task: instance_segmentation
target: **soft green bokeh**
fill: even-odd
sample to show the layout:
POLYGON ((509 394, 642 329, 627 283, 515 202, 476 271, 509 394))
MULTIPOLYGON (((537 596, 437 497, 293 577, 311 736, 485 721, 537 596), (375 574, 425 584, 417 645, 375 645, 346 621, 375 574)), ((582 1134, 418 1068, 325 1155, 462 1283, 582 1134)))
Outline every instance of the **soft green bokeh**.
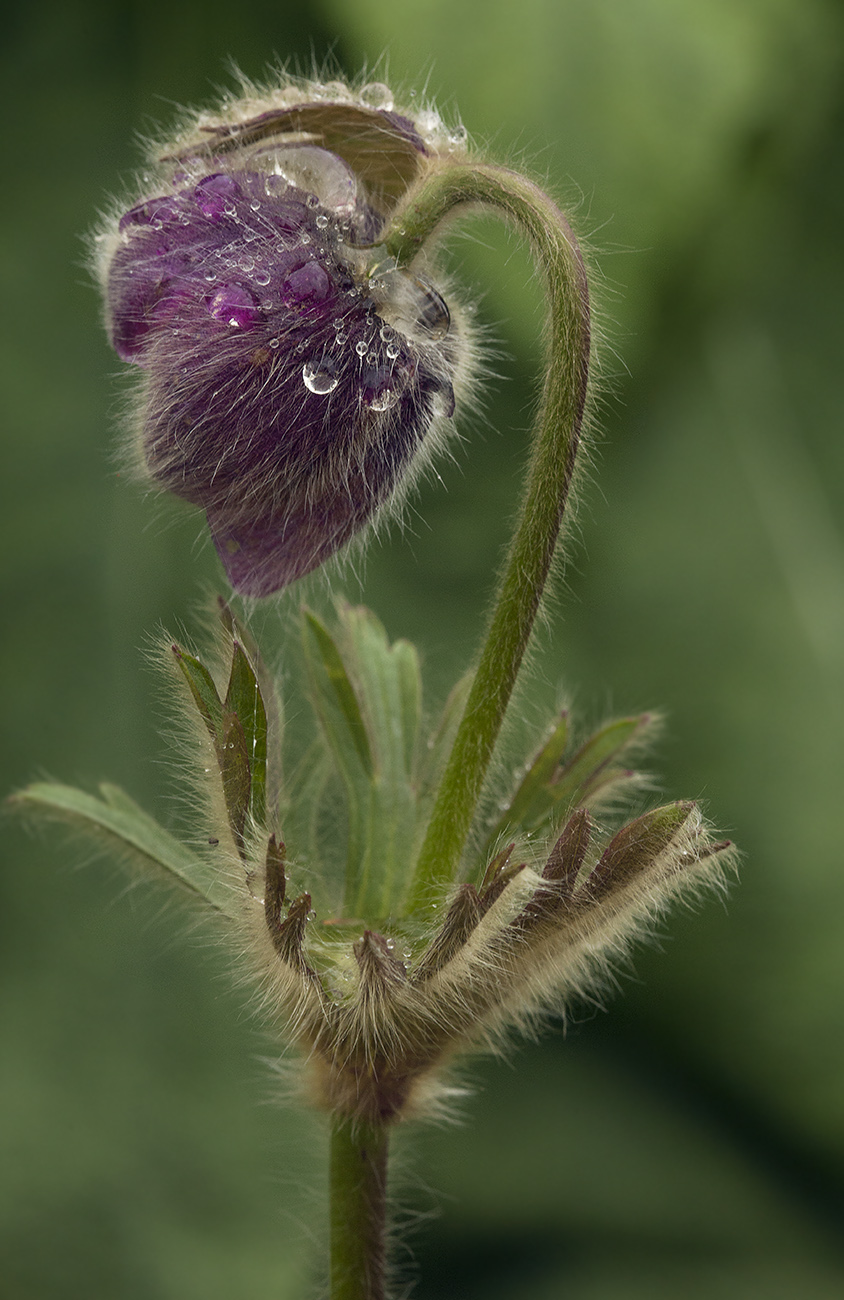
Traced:
MULTIPOLYGON (((227 57, 258 76, 272 56, 335 57, 351 73, 387 54, 390 78, 430 94, 496 156, 525 160, 569 202, 595 256, 606 337, 600 425, 569 566, 521 708, 538 726, 562 692, 590 719, 657 706, 668 718, 656 765, 666 797, 700 796, 746 854, 731 901, 671 919, 604 1016, 581 1010, 568 1031, 514 1056, 514 1070, 487 1063, 468 1072, 481 1089, 458 1130, 407 1135, 399 1180, 406 1202, 424 1212, 446 1193, 442 1217, 413 1231, 422 1297, 619 1300, 666 1296, 830 1300, 843 1289, 840 1230, 844 1185, 844 880, 839 824, 844 756, 844 444, 841 413, 844 26, 837 0, 436 0, 389 7, 383 0, 227 7, 210 3, 59 6, 55 0, 13 11, 1 55, 7 158, 0 252, 6 308, 0 366, 4 416, 3 788, 43 775, 93 785, 107 777, 170 817, 176 784, 162 744, 158 681, 143 659, 159 625, 195 627, 195 608, 222 580, 196 518, 155 503, 114 471, 121 395, 84 268, 83 232, 138 159, 132 138, 228 81, 227 57)), ((117 873, 47 831, 33 840, 7 819, 1 889, 0 1291, 14 1300, 301 1296, 321 1240, 324 1134, 290 1107, 261 1105, 284 1087, 258 1059, 277 1051, 251 1024, 215 947, 154 895, 127 891, 117 873)), ((539 359, 542 298, 523 250, 487 218, 453 241, 452 261, 499 346, 483 415, 417 503, 407 534, 373 548, 351 596, 371 603, 392 634, 417 640, 436 694, 470 654, 516 495, 539 359)), ((278 618, 261 614, 267 637, 278 636, 278 618)))

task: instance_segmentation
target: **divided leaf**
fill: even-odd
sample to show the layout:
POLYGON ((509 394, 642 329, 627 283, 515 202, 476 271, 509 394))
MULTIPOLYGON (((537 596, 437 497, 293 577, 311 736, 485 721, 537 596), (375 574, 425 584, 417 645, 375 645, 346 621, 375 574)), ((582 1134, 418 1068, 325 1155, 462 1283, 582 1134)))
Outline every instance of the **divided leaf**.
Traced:
POLYGON ((509 804, 497 821, 487 841, 488 846, 494 845, 502 836, 518 830, 533 831, 550 819, 572 811, 579 806, 593 804, 598 795, 605 795, 612 785, 630 779, 631 773, 617 765, 622 753, 638 739, 651 721, 649 715, 620 719, 601 728, 580 747, 566 763, 562 761, 568 738, 567 715, 564 713, 527 769, 509 804))
POLYGON ((250 815, 258 825, 264 825, 267 815, 268 730, 266 709, 256 673, 240 642, 236 640, 232 642, 232 659, 225 701, 221 699, 212 675, 201 661, 174 643, 172 650, 210 737, 219 769, 229 822, 238 851, 244 857, 246 827, 250 815))
POLYGON ((104 783, 100 788, 101 798, 60 783, 39 782, 31 785, 12 797, 12 802, 27 811, 35 811, 53 816, 84 832, 113 849, 145 875, 163 876, 220 914, 229 914, 226 904, 226 891, 218 886, 209 864, 192 852, 118 787, 104 783))

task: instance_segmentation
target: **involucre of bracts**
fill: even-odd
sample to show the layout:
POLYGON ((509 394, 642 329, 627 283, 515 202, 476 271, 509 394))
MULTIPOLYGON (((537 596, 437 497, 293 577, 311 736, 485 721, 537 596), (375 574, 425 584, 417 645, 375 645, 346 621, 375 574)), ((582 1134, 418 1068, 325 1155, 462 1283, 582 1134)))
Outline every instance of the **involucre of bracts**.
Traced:
MULTIPOLYGON (((348 766, 360 758, 360 772, 347 782, 344 816, 334 786, 324 790, 333 836, 349 836, 345 901, 331 885, 291 801, 266 799, 274 781, 263 670, 232 619, 225 691, 199 661, 176 646, 175 659, 187 684, 209 779, 207 813, 216 862, 227 882, 227 906, 251 980, 259 983, 265 1012, 301 1050, 307 1100, 329 1112, 378 1123, 439 1109, 448 1095, 447 1068, 458 1053, 499 1046, 512 1028, 527 1029, 545 1012, 559 1013, 572 998, 594 997, 630 944, 678 898, 689 898, 721 880, 731 845, 711 839, 694 802, 674 802, 643 814, 610 836, 598 825, 606 793, 636 776, 621 764, 648 718, 610 723, 568 755, 561 722, 553 725, 497 821, 513 838, 467 856, 466 879, 419 908, 407 905, 414 818, 425 823, 425 783, 438 774, 423 769, 450 726, 451 701, 428 740, 418 731, 419 695, 406 642, 390 646, 379 623, 367 611, 345 608, 337 640, 310 614, 304 617, 315 660, 310 687, 328 765, 348 766), (391 805, 404 805, 387 826, 362 827, 354 804, 374 809, 387 781, 391 805), (400 690, 416 706, 391 714, 379 736, 378 702, 400 690), (387 840, 399 846, 394 875, 374 876, 387 840), (333 693, 335 714, 320 699, 322 688, 333 693)), ((312 762, 305 780, 315 810, 326 778, 312 762)))
POLYGON ((401 496, 427 461, 469 379, 471 349, 462 315, 430 266, 412 274, 398 269, 379 246, 379 235, 409 186, 428 170, 465 154, 465 132, 448 132, 432 109, 410 114, 395 110, 385 85, 350 86, 285 79, 264 94, 250 87, 215 113, 193 116, 177 139, 153 147, 133 203, 106 222, 95 240, 97 272, 103 287, 109 336, 119 356, 143 371, 137 405, 137 461, 155 484, 205 509, 218 553, 235 590, 249 596, 265 596, 318 567, 401 496))
POLYGON ((447 1095, 442 1072, 459 1052, 498 1047, 512 1028, 526 1029, 545 1011, 559 1013, 569 1000, 594 992, 633 939, 672 902, 720 880, 727 843, 709 840, 695 804, 678 802, 646 814, 619 832, 601 852, 589 851, 595 830, 587 810, 577 810, 565 825, 540 874, 519 863, 500 891, 495 870, 481 891, 467 883, 458 886, 438 926, 429 925, 427 940, 410 942, 402 922, 381 932, 365 928, 347 944, 324 938, 332 927, 311 914, 310 895, 297 895, 284 913, 280 905, 283 867, 264 898, 265 939, 256 912, 253 916, 253 943, 266 949, 264 976, 267 1005, 303 1049, 308 1063, 310 1101, 327 1110, 377 1123, 437 1109, 447 1095))

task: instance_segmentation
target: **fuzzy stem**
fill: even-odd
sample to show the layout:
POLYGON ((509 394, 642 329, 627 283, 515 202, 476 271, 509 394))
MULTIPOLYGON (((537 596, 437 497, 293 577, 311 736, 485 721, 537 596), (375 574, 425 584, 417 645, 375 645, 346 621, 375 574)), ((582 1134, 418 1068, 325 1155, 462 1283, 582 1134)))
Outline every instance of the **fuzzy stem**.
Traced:
POLYGON ((369 1124, 341 1117, 335 1120, 330 1140, 330 1206, 331 1300, 385 1300, 386 1184, 387 1174, 388 1134, 385 1126, 369 1124))
POLYGON ((582 255, 567 220, 555 204, 532 182, 506 168, 466 163, 450 165, 423 180, 395 215, 383 242, 398 266, 408 266, 448 218, 467 205, 496 208, 529 239, 546 275, 549 304, 549 338, 547 371, 535 428, 522 506, 477 667, 476 675, 440 786, 415 871, 409 901, 412 909, 421 908, 440 887, 454 881, 495 744, 529 639, 553 557, 572 480, 586 396, 590 347, 589 295, 582 255))

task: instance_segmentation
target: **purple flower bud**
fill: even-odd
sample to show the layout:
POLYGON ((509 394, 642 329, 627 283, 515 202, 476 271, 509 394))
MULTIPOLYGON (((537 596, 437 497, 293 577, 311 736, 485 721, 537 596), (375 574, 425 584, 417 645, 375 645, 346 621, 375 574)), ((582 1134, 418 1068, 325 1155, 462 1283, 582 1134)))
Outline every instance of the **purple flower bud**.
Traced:
POLYGON ((439 425, 454 413, 454 390, 467 363, 463 331, 435 286, 385 261, 377 236, 407 187, 445 149, 456 150, 435 114, 420 114, 420 125, 393 112, 386 87, 368 87, 321 102, 328 89, 309 84, 282 88, 262 108, 254 100, 232 106, 220 124, 200 126, 156 163, 154 192, 135 204, 101 238, 100 262, 110 338, 120 358, 144 370, 139 420, 143 463, 156 484, 205 509, 213 539, 234 588, 245 595, 266 596, 317 567, 372 521, 427 459, 439 425))

